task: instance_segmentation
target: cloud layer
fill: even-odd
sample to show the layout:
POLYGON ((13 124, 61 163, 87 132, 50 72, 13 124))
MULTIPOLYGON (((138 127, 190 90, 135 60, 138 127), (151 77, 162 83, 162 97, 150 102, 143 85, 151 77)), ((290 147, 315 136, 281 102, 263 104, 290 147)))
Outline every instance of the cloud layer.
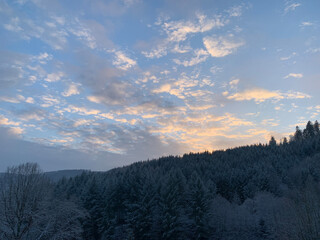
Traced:
POLYGON ((291 130, 287 127, 308 118, 316 118, 319 113, 316 107, 319 100, 317 91, 319 72, 317 64, 319 55, 317 24, 320 16, 312 13, 312 7, 307 3, 287 1, 281 4, 275 1, 267 6, 257 2, 215 1, 165 1, 158 3, 151 1, 80 1, 75 4, 69 1, 5 1, 0 1, 0 29, 1 35, 0 60, 0 140, 4 147, 0 154, 5 157, 0 168, 1 172, 8 164, 27 160, 40 162, 46 170, 69 168, 89 168, 100 170, 170 154, 175 155, 193 151, 212 150, 240 145, 267 141, 272 132, 278 136, 291 130), (276 4, 282 6, 281 11, 272 8, 276 4), (176 7, 183 3, 182 9, 176 7))

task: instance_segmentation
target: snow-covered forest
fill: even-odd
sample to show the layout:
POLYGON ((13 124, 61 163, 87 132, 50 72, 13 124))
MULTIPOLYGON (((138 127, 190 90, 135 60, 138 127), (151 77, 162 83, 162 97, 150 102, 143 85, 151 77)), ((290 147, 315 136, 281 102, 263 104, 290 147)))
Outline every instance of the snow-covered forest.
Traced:
POLYGON ((217 239, 226 240, 237 239, 241 240, 270 239, 285 240, 320 239, 320 134, 318 122, 309 122, 304 130, 297 129, 293 136, 278 143, 272 137, 268 144, 259 144, 212 152, 192 153, 181 156, 169 156, 154 160, 139 162, 126 167, 114 169, 107 172, 84 172, 80 175, 69 179, 64 178, 57 182, 51 182, 36 164, 30 163, 8 168, 7 172, 1 176, 0 201, 0 239, 147 239, 217 239))

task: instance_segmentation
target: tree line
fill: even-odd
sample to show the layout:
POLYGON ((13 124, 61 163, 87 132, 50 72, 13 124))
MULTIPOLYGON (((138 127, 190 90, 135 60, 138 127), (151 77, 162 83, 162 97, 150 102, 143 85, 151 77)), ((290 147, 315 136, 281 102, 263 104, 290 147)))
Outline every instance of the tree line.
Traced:
POLYGON ((191 153, 180 156, 170 156, 148 161, 138 162, 126 167, 118 168, 105 172, 93 172, 87 171, 76 177, 68 179, 64 178, 56 183, 50 182, 35 164, 29 163, 9 168, 1 180, 0 211, 0 239, 216 239, 253 239, 307 239, 320 239, 320 134, 318 122, 313 123, 309 121, 302 131, 298 126, 295 132, 289 139, 285 138, 278 143, 272 136, 268 144, 259 144, 212 152, 191 153))

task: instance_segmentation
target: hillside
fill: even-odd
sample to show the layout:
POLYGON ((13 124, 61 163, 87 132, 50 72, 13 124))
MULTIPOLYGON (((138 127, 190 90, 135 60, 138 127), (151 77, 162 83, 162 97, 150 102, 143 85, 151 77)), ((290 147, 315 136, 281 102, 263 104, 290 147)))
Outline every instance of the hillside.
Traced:
MULTIPOLYGON (((260 144, 235 148, 221 151, 186 154, 182 156, 169 156, 154 160, 136 163, 129 166, 115 169, 105 172, 84 172, 70 179, 62 178, 59 182, 42 184, 38 179, 34 181, 37 185, 34 189, 44 188, 52 194, 41 195, 44 208, 37 209, 31 216, 38 216, 42 223, 34 222, 29 231, 34 237, 46 231, 46 239, 56 239, 59 232, 59 239, 227 239, 251 240, 266 239, 320 239, 320 134, 318 122, 309 122, 303 131, 297 128, 293 136, 278 143, 272 137, 268 144, 260 144), (47 228, 48 215, 55 224, 47 228)), ((15 179, 21 169, 25 172, 21 177, 26 177, 25 169, 38 169, 32 165, 13 168, 11 177, 15 179)), ((0 230, 5 228, 0 223, 0 230)), ((32 172, 31 177, 37 176, 32 172)))
POLYGON ((60 182, 58 185, 61 192, 78 197, 80 203, 88 212, 90 217, 84 223, 84 235, 85 239, 116 239, 319 239, 320 201, 319 187, 320 171, 320 143, 319 124, 308 122, 306 129, 302 131, 298 128, 289 141, 285 139, 278 145, 272 137, 268 145, 261 144, 250 146, 240 147, 223 151, 185 154, 181 157, 170 156, 150 161, 136 163, 127 167, 115 169, 105 173, 85 173, 75 178, 70 182, 60 182), (303 238, 305 234, 317 238, 303 238), (305 223, 306 219, 312 223, 305 223))
POLYGON ((45 172, 45 175, 51 180, 55 182, 57 182, 62 179, 65 178, 70 178, 75 177, 81 174, 87 170, 61 170, 57 171, 45 172))

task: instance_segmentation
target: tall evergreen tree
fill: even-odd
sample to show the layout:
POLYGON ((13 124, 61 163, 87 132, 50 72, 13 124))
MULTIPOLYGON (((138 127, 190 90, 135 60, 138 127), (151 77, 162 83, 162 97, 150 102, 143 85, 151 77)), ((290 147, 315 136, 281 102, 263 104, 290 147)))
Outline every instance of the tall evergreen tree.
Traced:
POLYGON ((294 135, 294 140, 298 142, 302 141, 303 137, 303 136, 302 132, 298 126, 296 126, 296 131, 294 135))
POLYGON ((190 180, 189 187, 189 206, 190 210, 189 214, 190 222, 191 235, 191 239, 195 239, 200 240, 208 239, 210 235, 210 228, 208 224, 209 220, 209 205, 208 192, 203 183, 196 172, 193 172, 190 180))

